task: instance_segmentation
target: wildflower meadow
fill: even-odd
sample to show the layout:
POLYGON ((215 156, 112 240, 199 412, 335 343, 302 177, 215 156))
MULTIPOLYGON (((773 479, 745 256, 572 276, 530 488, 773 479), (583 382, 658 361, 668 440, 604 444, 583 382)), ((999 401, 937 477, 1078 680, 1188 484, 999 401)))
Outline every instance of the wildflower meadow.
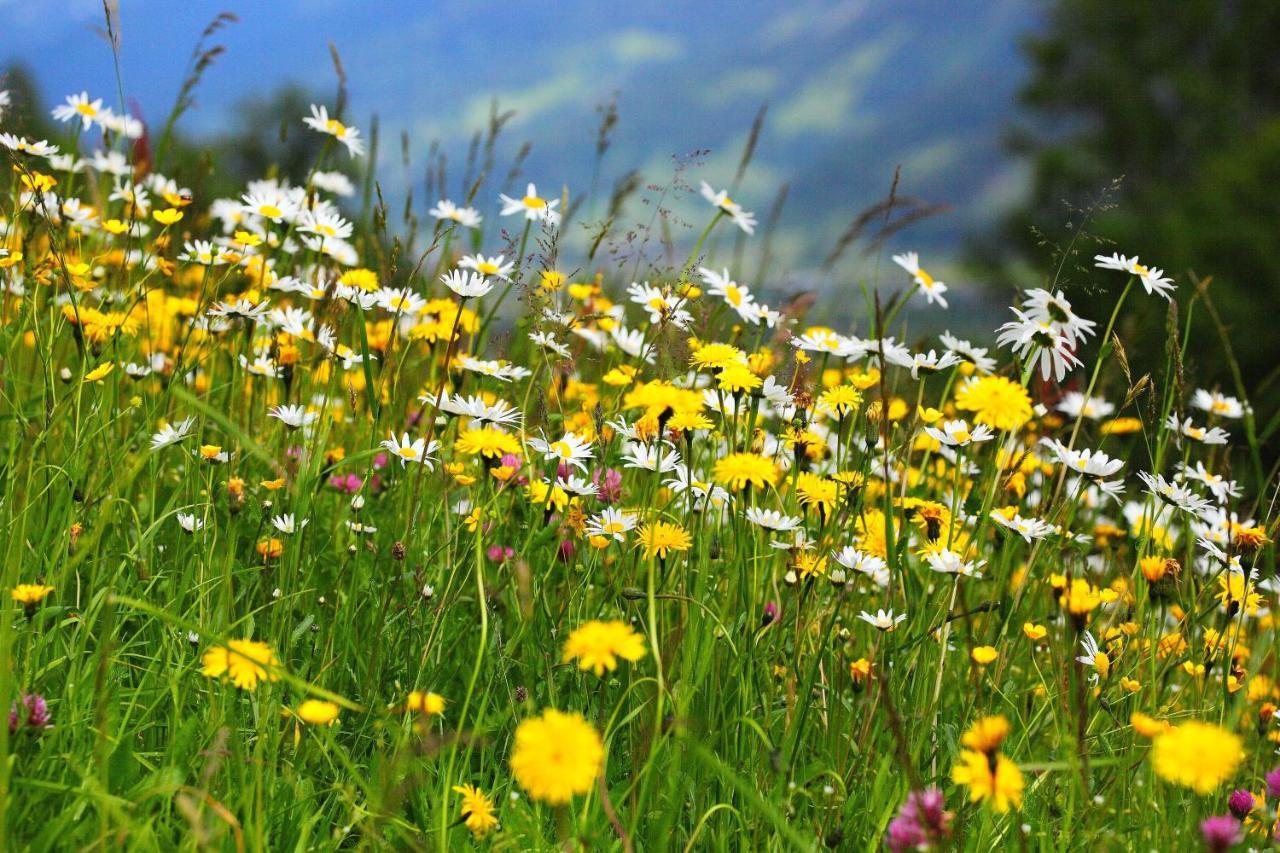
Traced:
POLYGON ((868 275, 837 282, 838 313, 770 288, 766 204, 682 170, 630 219, 612 197, 485 161, 492 139, 476 145, 474 167, 431 182, 432 196, 390 206, 373 165, 382 139, 333 101, 278 120, 321 145, 303 183, 269 171, 225 197, 202 197, 186 174, 170 174, 150 130, 117 103, 115 80, 89 80, 51 111, 59 136, 34 139, 4 129, 20 106, 0 91, 0 520, 4 614, 0 627, 0 835, 9 849, 967 850, 1272 848, 1280 799, 1275 551, 1276 445, 1256 422, 1247 387, 1202 383, 1193 362, 1230 360, 1229 335, 1192 340, 1191 318, 1209 309, 1211 285, 1115 250, 1088 254, 1088 276, 1111 310, 1084 317, 1049 262, 985 334, 950 334, 948 289, 901 233, 868 275), (1120 332, 1129 314, 1164 318, 1166 344, 1141 375, 1120 332), (665 205, 680 203, 686 225, 673 234, 665 205))

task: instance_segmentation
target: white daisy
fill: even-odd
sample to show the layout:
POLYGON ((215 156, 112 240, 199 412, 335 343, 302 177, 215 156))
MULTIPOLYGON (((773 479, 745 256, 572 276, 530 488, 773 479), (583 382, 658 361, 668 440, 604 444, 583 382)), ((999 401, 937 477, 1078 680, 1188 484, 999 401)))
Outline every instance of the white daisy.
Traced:
POLYGON ((560 214, 555 210, 559 203, 559 199, 545 199, 539 196, 535 184, 531 182, 527 186, 525 195, 519 199, 512 198, 504 194, 500 194, 500 200, 503 206, 500 212, 502 216, 517 214, 523 214, 527 221, 542 221, 551 226, 557 226, 560 221, 560 214))

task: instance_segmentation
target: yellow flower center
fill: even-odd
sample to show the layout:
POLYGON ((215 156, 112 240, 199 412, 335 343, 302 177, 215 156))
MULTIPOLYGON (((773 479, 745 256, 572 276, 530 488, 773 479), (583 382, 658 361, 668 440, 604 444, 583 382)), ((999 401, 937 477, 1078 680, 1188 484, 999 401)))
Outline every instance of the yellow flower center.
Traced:
POLYGON ((523 205, 532 209, 542 209, 547 206, 547 202, 542 198, 534 196, 525 196, 522 200, 523 205))
POLYGON ((329 133, 337 137, 340 137, 346 134, 347 129, 341 122, 336 119, 329 119, 325 125, 325 130, 329 133))
POLYGON ((283 215, 283 211, 278 207, 272 204, 265 204, 259 207, 259 211, 262 215, 273 219, 281 217, 283 215))

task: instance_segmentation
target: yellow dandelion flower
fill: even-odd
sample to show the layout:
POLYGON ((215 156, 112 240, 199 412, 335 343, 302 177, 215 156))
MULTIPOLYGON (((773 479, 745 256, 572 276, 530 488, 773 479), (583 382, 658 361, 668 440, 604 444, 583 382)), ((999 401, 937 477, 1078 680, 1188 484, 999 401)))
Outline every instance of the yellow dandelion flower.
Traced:
POLYGON ((747 486, 754 486, 758 488, 764 488, 775 483, 778 475, 777 467, 773 461, 754 453, 732 453, 716 461, 713 467, 713 479, 732 490, 739 490, 747 486))
POLYGON ((267 644, 246 639, 229 641, 226 645, 215 646, 202 655, 202 674, 210 678, 228 679, 239 689, 253 691, 261 681, 276 681, 279 677, 272 671, 279 663, 274 653, 267 644))
POLYGON ((1024 783, 1023 774, 1012 761, 1003 755, 997 754, 991 760, 985 753, 964 749, 960 754, 958 763, 952 768, 952 782, 968 786, 970 802, 987 802, 995 812, 1002 814, 1021 806, 1024 783))
POLYGON ((1141 736, 1149 739, 1172 730, 1172 725, 1167 721, 1157 719, 1140 711, 1134 711, 1130 717, 1130 722, 1135 732, 1141 736))
POLYGON ((101 364, 86 374, 83 379, 83 382, 90 383, 101 381, 114 370, 115 366, 114 362, 107 361, 101 364))
POLYGON ((462 796, 461 816, 465 825, 475 838, 482 838, 498 825, 494 804, 492 800, 478 788, 469 784, 452 786, 452 790, 462 796))
POLYGON ((53 586, 42 584, 18 584, 10 590, 10 596, 13 601, 21 604, 28 608, 38 605, 54 590, 53 586))
POLYGON ((1008 735, 1010 728, 1009 722, 1005 717, 998 715, 993 715, 981 718, 974 722, 961 738, 961 744, 969 749, 984 753, 993 753, 998 749, 1008 735))
POLYGON ((439 715, 444 712, 446 701, 441 695, 430 691, 415 691, 409 693, 405 703, 405 710, 431 716, 439 715))
POLYGON ((295 715, 304 722, 310 725, 331 725, 336 722, 339 712, 339 706, 335 703, 328 701, 311 699, 305 701, 298 706, 295 715))
POLYGON ((651 525, 644 525, 637 531, 637 546, 643 548, 646 559, 656 556, 661 559, 666 559, 670 551, 683 552, 690 550, 692 540, 690 535, 681 525, 659 521, 651 525))
POLYGON ((1215 725, 1193 720, 1181 724, 1169 731, 1157 735, 1153 743, 1152 755, 1153 769, 1162 779, 1192 789, 1201 795, 1209 794, 1233 777, 1245 755, 1241 739, 1235 734, 1215 725))
POLYGON ((1020 428, 1030 420, 1033 414, 1030 397, 1025 388, 1018 383, 1001 376, 987 376, 964 383, 955 393, 955 404, 958 409, 974 412, 974 421, 1000 430, 1011 431, 1020 428))
POLYGON ((604 756, 604 748, 599 734, 580 714, 548 709, 541 716, 526 719, 517 726, 510 764, 516 780, 532 799, 555 805, 567 804, 573 796, 588 793, 600 772, 604 756))
POLYGON ((606 671, 616 671, 618 657, 633 662, 640 660, 645 654, 645 639, 625 622, 618 620, 603 621, 593 620, 578 627, 570 635, 565 644, 562 658, 565 663, 576 659, 580 670, 592 670, 596 676, 602 676, 606 671))

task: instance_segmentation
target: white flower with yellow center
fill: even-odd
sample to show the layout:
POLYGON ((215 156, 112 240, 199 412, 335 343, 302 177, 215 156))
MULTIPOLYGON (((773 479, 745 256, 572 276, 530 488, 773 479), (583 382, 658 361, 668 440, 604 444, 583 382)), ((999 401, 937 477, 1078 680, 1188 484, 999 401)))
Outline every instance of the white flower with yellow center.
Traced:
POLYGON ((925 432, 930 436, 944 445, 955 447, 967 446, 973 443, 987 441, 994 437, 992 432, 988 426, 980 424, 972 427, 964 420, 952 420, 944 423, 942 430, 935 427, 926 427, 925 432))
POLYGON ((81 120, 84 131, 90 130, 96 118, 97 120, 103 111, 101 98, 90 100, 87 92, 83 91, 79 94, 67 96, 66 103, 55 107, 52 111, 53 118, 61 122, 66 122, 77 119, 81 120))
POLYGON ((935 279, 925 269, 920 266, 918 253, 908 252, 904 254, 892 256, 892 260, 912 275, 915 283, 925 295, 928 303, 937 303, 944 309, 949 306, 943 295, 948 289, 947 285, 941 281, 935 279))
POLYGON ((545 438, 532 438, 528 440, 529 446, 539 453, 547 460, 555 460, 585 470, 585 461, 591 458, 592 448, 592 442, 585 440, 571 431, 565 433, 561 439, 550 443, 545 438))
POLYGON ((588 519, 584 529, 588 536, 599 536, 614 539, 619 542, 625 541, 625 534, 635 527, 638 519, 637 514, 612 507, 607 507, 599 514, 588 519))
POLYGON ((439 449, 439 442, 432 440, 429 446, 424 438, 411 440, 407 433, 403 433, 398 440, 393 433, 390 439, 381 442, 381 446, 399 459, 403 467, 412 462, 425 465, 428 470, 433 470, 434 459, 431 455, 439 449))
POLYGON ((457 263, 459 268, 472 270, 483 276, 507 279, 514 267, 514 263, 506 261, 502 254, 487 258, 482 253, 464 257, 457 263))
POLYGON ((729 197, 727 191, 723 190, 717 192, 707 182, 703 181, 700 188, 701 196, 726 215, 743 231, 748 234, 753 234, 757 222, 753 213, 744 210, 739 204, 729 197))
POLYGON ((243 211, 277 223, 284 221, 292 221, 298 213, 297 207, 285 194, 275 192, 246 193, 242 198, 243 211))
POLYGON ((1216 416, 1232 419, 1237 419, 1243 417, 1245 409, 1240 400, 1234 397, 1225 395, 1217 391, 1211 392, 1201 389, 1197 389, 1192 396, 1191 404, 1196 407, 1216 416))
POLYGON ((874 615, 866 611, 860 612, 858 618, 878 629, 886 632, 894 630, 900 623, 906 620, 906 614, 895 615, 892 610, 879 609, 874 615))
POLYGON ((474 229, 479 227, 482 221, 481 215, 473 207, 459 207, 449 200, 441 200, 429 210, 429 214, 437 219, 454 221, 465 227, 474 229))
POLYGON ((560 204, 558 199, 546 199, 539 196, 535 183, 528 183, 524 197, 516 199, 500 193, 500 199, 503 205, 500 213, 504 216, 521 214, 529 221, 543 221, 552 226, 559 224, 560 215, 555 208, 560 204))
POLYGON ((352 157, 361 156, 365 153, 363 142, 359 137, 360 133, 356 128, 345 125, 335 117, 330 118, 326 106, 311 104, 311 116, 303 118, 304 123, 315 130, 332 136, 344 145, 352 157))
POLYGON ((1140 263, 1137 256, 1129 257, 1116 253, 1110 256, 1100 255, 1095 256, 1095 267, 1123 271, 1138 277, 1147 293, 1161 296, 1171 301, 1176 286, 1170 278, 1164 277, 1163 270, 1146 266, 1140 263))

